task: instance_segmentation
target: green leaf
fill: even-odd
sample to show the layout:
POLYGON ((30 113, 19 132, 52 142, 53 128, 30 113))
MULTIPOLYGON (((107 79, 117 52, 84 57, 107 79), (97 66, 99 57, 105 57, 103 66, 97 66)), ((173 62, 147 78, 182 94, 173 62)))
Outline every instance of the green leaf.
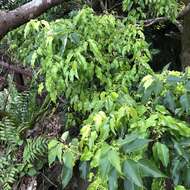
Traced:
POLYGON ((155 165, 154 163, 149 160, 142 159, 138 161, 138 163, 142 176, 147 177, 154 177, 156 178, 165 177, 164 173, 163 175, 162 173, 155 165))
POLYGON ((184 186, 179 185, 175 187, 175 190, 186 190, 184 186))
POLYGON ((92 39, 89 39, 88 42, 89 42, 90 50, 92 51, 94 55, 97 60, 98 61, 102 64, 106 63, 105 62, 101 53, 100 49, 99 49, 96 41, 92 39))
POLYGON ((44 88, 44 87, 43 83, 40 83, 38 87, 38 94, 40 94, 41 95, 44 88))
POLYGON ((99 162, 99 165, 100 173, 102 177, 108 176, 109 173, 111 168, 111 165, 109 161, 107 156, 103 157, 102 156, 99 162))
POLYGON ((129 180, 130 180, 135 184, 140 187, 143 187, 143 183, 140 175, 140 171, 139 168, 138 163, 132 160, 131 160, 127 159, 129 160, 124 161, 123 170, 125 177, 129 180))
POLYGON ((179 168, 178 167, 180 163, 179 164, 179 160, 177 160, 176 164, 175 162, 172 170, 172 177, 174 184, 178 185, 177 184, 179 183, 181 174, 180 173, 179 168))
POLYGON ((61 39, 62 43, 60 50, 60 51, 62 55, 64 54, 67 43, 67 36, 63 36, 61 39))
POLYGON ((48 162, 50 166, 56 159, 56 155, 54 151, 49 151, 48 156, 48 162))
POLYGON ((78 33, 71 33, 70 36, 71 41, 76 44, 78 44, 80 41, 80 37, 78 33))
POLYGON ((184 169, 184 170, 183 174, 184 173, 183 177, 184 175, 183 179, 184 177, 184 182, 186 183, 184 183, 186 187, 190 187, 190 167, 188 166, 187 165, 184 169))
POLYGON ((48 149, 51 150, 51 149, 56 147, 57 145, 58 143, 59 145, 59 141, 58 141, 54 139, 50 140, 52 141, 49 141, 48 145, 48 149))
POLYGON ((106 143, 104 143, 101 148, 100 151, 101 149, 101 157, 107 156, 109 151, 111 150, 111 146, 106 143))
POLYGON ((108 159, 112 165, 114 167, 115 167, 116 170, 121 174, 122 173, 121 170, 121 164, 120 160, 119 153, 113 149, 111 149, 108 153, 108 159))
POLYGON ((72 169, 74 164, 74 157, 72 152, 68 150, 64 153, 63 158, 63 160, 66 167, 70 169, 72 169))
POLYGON ((182 171, 186 171, 184 169, 186 165, 186 161, 183 159, 179 159, 181 158, 177 157, 173 159, 172 164, 172 171, 171 169, 172 178, 174 182, 175 185, 179 184, 181 179, 182 173, 182 171))
POLYGON ((156 126, 157 124, 158 114, 152 114, 148 119, 147 118, 145 122, 147 122, 145 124, 147 128, 156 126))
POLYGON ((138 135, 136 133, 134 134, 133 132, 132 134, 126 135, 124 139, 119 139, 117 142, 118 146, 122 146, 126 144, 128 144, 132 142, 137 139, 138 135))
POLYGON ((154 145, 152 148, 153 157, 155 161, 155 162, 159 162, 159 160, 157 152, 157 149, 154 145))
POLYGON ((48 162, 50 166, 55 160, 57 155, 57 147, 59 143, 58 141, 53 139, 54 140, 51 140, 48 144, 48 162))
POLYGON ((169 91, 169 93, 168 91, 164 99, 164 103, 167 107, 167 108, 173 112, 175 112, 176 106, 175 101, 174 97, 175 98, 173 94, 169 91))
POLYGON ((63 141, 66 141, 69 135, 69 132, 67 131, 63 133, 61 137, 62 142, 63 141))
POLYGON ((161 144, 160 142, 158 142, 154 144, 155 148, 156 148, 158 157, 164 166, 167 167, 169 163, 169 151, 168 147, 164 144, 161 144))
POLYGON ((189 113, 190 103, 190 95, 186 93, 187 94, 182 95, 180 98, 180 103, 183 109, 186 113, 189 113))
POLYGON ((56 148, 56 155, 60 162, 61 164, 62 160, 63 148, 63 145, 60 143, 59 143, 56 148))
POLYGON ((127 144, 126 144, 121 148, 123 149, 125 153, 130 153, 142 150, 150 141, 150 140, 145 139, 141 139, 139 138, 135 140, 127 144))
POLYGON ((91 132, 91 134, 89 139, 89 143, 88 143, 90 151, 93 147, 95 142, 95 140, 96 140, 98 136, 96 131, 95 131, 91 132))
POLYGON ((174 144, 174 148, 180 156, 183 156, 185 153, 183 148, 179 143, 174 140, 173 139, 174 144))
POLYGON ((184 136, 185 137, 190 137, 190 129, 188 123, 182 122, 181 122, 178 120, 176 120, 177 123, 176 124, 180 135, 184 136))
POLYGON ((187 81, 185 85, 186 91, 189 92, 190 92, 190 81, 187 81))
POLYGON ((135 185, 131 180, 125 179, 124 182, 124 190, 136 190, 135 185))
POLYGON ((89 170, 89 166, 88 162, 82 162, 81 164, 80 162, 79 172, 80 170, 80 175, 82 179, 87 179, 87 177, 89 170))
POLYGON ((108 183, 109 185, 109 190, 118 190, 118 178, 117 171, 114 169, 112 169, 109 175, 108 183))
POLYGON ((151 86, 154 81, 154 78, 150 75, 145 76, 142 80, 143 86, 145 89, 146 90, 151 86))
POLYGON ((35 168, 29 168, 29 171, 28 169, 27 173, 29 176, 33 176, 37 175, 38 172, 37 172, 35 168))
POLYGON ((174 76, 170 75, 169 77, 168 75, 167 82, 168 83, 172 85, 177 85, 178 82, 181 82, 181 78, 177 76, 174 76))
POLYGON ((168 127, 175 132, 179 133, 182 136, 186 137, 190 137, 190 128, 188 124, 188 123, 182 121, 177 119, 170 116, 164 116, 161 121, 163 124, 164 125, 168 127))
POLYGON ((81 161, 86 161, 90 160, 93 156, 93 154, 86 146, 83 150, 83 152, 81 154, 81 159, 80 157, 81 161))
POLYGON ((104 124, 104 125, 100 127, 100 139, 102 140, 106 140, 107 139, 109 135, 110 129, 108 124, 104 124))
POLYGON ((72 177, 73 171, 73 169, 69 168, 68 168, 64 165, 62 169, 62 176, 61 174, 62 178, 62 185, 64 189, 68 184, 72 177))

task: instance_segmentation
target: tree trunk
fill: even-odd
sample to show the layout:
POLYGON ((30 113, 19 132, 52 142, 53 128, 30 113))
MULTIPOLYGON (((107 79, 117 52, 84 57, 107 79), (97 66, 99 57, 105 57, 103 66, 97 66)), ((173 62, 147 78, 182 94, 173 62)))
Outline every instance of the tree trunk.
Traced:
MULTIPOLYGON (((183 70, 186 68, 184 67, 190 66, 190 10, 184 17, 183 29, 182 36, 182 45, 181 58, 181 62, 183 70)), ((185 5, 187 5, 188 4, 188 0, 184 0, 185 5)))
POLYGON ((63 0, 32 0, 32 1, 21 6, 14 10, 10 11, 1 11, 0 9, 0 39, 4 37, 10 30, 14 29, 30 20, 39 16, 46 11, 51 8, 63 2, 63 0))

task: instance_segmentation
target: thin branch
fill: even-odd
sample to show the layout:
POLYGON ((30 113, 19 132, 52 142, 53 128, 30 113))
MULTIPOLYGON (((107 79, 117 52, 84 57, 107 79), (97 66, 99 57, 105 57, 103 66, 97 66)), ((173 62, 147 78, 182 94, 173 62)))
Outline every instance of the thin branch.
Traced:
POLYGON ((154 24, 167 21, 170 20, 166 17, 159 17, 152 19, 148 19, 144 21, 144 26, 147 27, 148 27, 154 24))
MULTIPOLYGON (((144 21, 145 27, 148 27, 152 25, 157 23, 169 21, 169 18, 167 17, 156 17, 158 18, 150 19, 144 21)), ((187 15, 190 11, 190 1, 182 10, 178 15, 176 19, 178 20, 181 19, 187 15)), ((177 22, 176 24, 178 24, 177 22)), ((181 31, 181 28, 180 29, 181 31)))
MULTIPOLYGON (((189 12, 190 14, 190 1, 182 10, 178 15, 175 22, 174 23, 178 28, 181 33, 183 31, 183 27, 177 20, 183 19, 189 12)), ((143 21, 145 27, 148 27, 158 23, 163 22, 169 21, 169 18, 167 17, 156 17, 158 18, 148 19, 143 21)), ((122 16, 116 16, 116 18, 120 19, 124 19, 126 17, 122 16)))
POLYGON ((52 182, 48 177, 41 172, 39 173, 52 185, 56 188, 57 188, 57 185, 52 182))
POLYGON ((109 11, 115 9, 117 7, 122 5, 122 2, 118 3, 117 3, 108 9, 109 11))

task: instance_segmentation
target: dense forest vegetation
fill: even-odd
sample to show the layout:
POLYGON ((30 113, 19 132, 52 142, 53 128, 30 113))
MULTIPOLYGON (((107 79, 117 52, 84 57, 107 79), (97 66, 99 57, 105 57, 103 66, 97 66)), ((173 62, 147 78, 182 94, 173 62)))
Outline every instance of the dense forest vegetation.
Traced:
POLYGON ((190 42, 190 0, 37 0, 0 0, 0 190, 51 190, 55 189, 78 190, 190 190, 190 42))

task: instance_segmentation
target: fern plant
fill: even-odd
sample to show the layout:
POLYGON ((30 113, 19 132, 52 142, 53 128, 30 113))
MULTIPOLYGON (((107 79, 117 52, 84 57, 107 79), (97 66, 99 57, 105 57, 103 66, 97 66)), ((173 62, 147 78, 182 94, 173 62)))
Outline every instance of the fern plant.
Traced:
POLYGON ((12 188, 11 184, 15 183, 15 182, 17 179, 17 175, 18 175, 20 171, 18 165, 15 164, 16 160, 11 160, 13 159, 9 156, 7 157, 4 156, 0 157, 0 171, 1 169, 0 178, 0 188, 1 186, 3 190, 11 190, 12 188))
POLYGON ((28 92, 18 93, 14 86, 10 84, 10 88, 8 90, 4 90, 4 93, 1 93, 3 102, 0 113, 1 118, 0 123, 0 145, 2 149, 0 160, 0 170, 2 171, 0 175, 0 186, 3 190, 7 190, 12 189, 12 186, 23 172, 25 174, 30 173, 30 171, 33 167, 33 163, 35 159, 38 160, 43 161, 44 156, 47 154, 47 143, 48 139, 44 137, 39 137, 35 139, 27 139, 26 132, 27 134, 27 130, 31 129, 34 125, 39 119, 42 114, 46 111, 45 104, 44 107, 39 107, 36 103, 36 94, 32 91, 28 92), (24 154, 23 152, 22 147, 24 147, 24 154))

